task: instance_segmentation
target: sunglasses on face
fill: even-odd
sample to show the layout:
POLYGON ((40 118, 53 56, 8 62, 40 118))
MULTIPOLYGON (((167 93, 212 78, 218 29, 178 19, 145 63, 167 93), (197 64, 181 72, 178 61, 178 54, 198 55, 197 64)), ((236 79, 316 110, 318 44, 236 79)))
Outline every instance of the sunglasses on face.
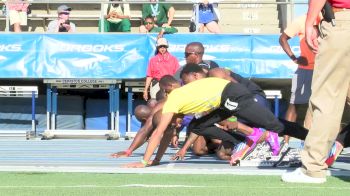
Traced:
POLYGON ((167 48, 169 47, 165 45, 162 45, 158 46, 158 48, 167 48))
POLYGON ((202 53, 196 52, 185 52, 185 58, 186 58, 193 54, 196 55, 200 54, 202 53))
POLYGON ((62 15, 69 15, 69 13, 65 12, 62 12, 58 14, 62 15))
POLYGON ((144 22, 144 25, 153 24, 155 23, 153 22, 144 22))

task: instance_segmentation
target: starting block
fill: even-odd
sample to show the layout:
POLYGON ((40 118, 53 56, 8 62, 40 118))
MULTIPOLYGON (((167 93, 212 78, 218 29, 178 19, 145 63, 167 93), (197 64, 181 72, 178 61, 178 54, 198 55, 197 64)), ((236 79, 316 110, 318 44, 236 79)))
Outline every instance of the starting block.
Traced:
POLYGON ((239 166, 258 167, 276 167, 280 168, 293 167, 300 167, 301 165, 300 151, 298 151, 298 149, 291 148, 289 147, 284 151, 277 156, 266 156, 266 153, 263 153, 269 151, 268 147, 267 149, 267 144, 258 144, 257 148, 259 152, 253 152, 257 150, 255 150, 249 155, 238 163, 239 166))

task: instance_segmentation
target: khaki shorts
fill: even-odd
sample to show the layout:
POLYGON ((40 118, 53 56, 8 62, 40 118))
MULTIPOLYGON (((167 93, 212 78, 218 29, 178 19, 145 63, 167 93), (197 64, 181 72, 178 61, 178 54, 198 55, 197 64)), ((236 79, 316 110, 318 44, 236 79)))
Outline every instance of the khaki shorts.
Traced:
POLYGON ((13 10, 10 10, 9 13, 10 24, 12 25, 16 23, 18 23, 23 26, 26 26, 27 24, 27 13, 25 12, 13 10))
POLYGON ((159 82, 158 82, 154 85, 151 84, 150 89, 150 96, 152 99, 156 99, 156 96, 158 92, 160 89, 159 82))

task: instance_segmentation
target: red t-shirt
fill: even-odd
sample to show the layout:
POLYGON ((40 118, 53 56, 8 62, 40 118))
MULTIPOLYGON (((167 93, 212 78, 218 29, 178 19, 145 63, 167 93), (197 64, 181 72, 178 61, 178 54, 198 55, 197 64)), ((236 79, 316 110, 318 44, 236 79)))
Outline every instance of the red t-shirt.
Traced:
POLYGON ((147 77, 151 77, 156 79, 159 80, 164 76, 167 75, 174 75, 178 69, 179 67, 179 63, 177 59, 168 52, 167 52, 163 55, 162 55, 159 53, 150 59, 149 64, 147 70, 147 74, 146 72, 147 77))
POLYGON ((350 1, 348 0, 328 0, 333 7, 342 8, 350 8, 350 1))

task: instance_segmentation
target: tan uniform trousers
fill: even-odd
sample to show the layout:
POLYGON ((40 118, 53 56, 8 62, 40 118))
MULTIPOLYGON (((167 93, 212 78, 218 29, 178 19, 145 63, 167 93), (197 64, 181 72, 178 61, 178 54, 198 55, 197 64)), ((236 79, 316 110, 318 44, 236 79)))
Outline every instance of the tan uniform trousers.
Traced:
POLYGON ((336 138, 339 132, 339 128, 346 100, 350 94, 349 90, 350 82, 350 11, 335 12, 336 24, 335 28, 328 22, 322 22, 321 27, 325 37, 319 40, 319 52, 316 57, 314 73, 312 83, 312 94, 310 98, 309 107, 312 112, 312 121, 310 131, 306 138, 302 155, 303 171, 308 175, 314 177, 325 177, 327 168, 325 161, 336 138))

